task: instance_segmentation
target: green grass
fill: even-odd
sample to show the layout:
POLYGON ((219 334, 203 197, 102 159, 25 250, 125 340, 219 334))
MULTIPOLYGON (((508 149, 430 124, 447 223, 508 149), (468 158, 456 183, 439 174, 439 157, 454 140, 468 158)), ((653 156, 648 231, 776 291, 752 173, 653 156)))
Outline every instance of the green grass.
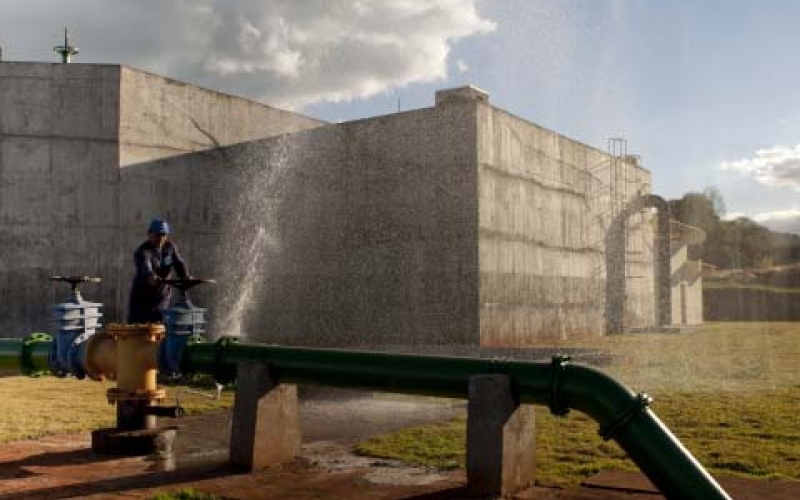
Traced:
POLYGON ((761 291, 779 293, 800 294, 800 288, 781 287, 777 286, 754 283, 731 283, 725 282, 703 281, 703 289, 737 289, 761 291))
MULTIPOLYGON (((800 431, 797 414, 800 409, 800 323, 728 323, 707 325, 692 334, 646 334, 614 336, 595 340, 590 345, 612 353, 614 362, 605 370, 636 390, 644 390, 656 398, 652 408, 711 473, 748 477, 800 479, 800 431)), ((585 415, 573 411, 565 418, 553 416, 544 408, 537 412, 537 481, 544 485, 575 485, 588 476, 606 469, 637 469, 615 442, 603 442, 597 433, 597 424, 585 415)), ((409 429, 364 441, 357 446, 357 453, 445 468, 464 467, 465 420, 461 418, 447 423, 409 429)))
POLYGON ((186 488, 175 492, 160 492, 153 496, 148 498, 148 500, 224 500, 223 498, 215 495, 190 488, 186 488))
MULTIPOLYGON (((111 426, 115 424, 115 408, 107 402, 106 391, 114 383, 49 377, 31 378, 20 376, 0 378, 0 398, 3 410, 0 414, 0 442, 40 437, 46 435, 70 432, 76 432, 111 426)), ((232 392, 223 392, 220 400, 214 400, 188 395, 181 396, 181 404, 189 414, 232 406, 233 396, 232 392)), ((167 398, 164 405, 173 405, 175 401, 175 393, 181 387, 167 387, 167 398)))

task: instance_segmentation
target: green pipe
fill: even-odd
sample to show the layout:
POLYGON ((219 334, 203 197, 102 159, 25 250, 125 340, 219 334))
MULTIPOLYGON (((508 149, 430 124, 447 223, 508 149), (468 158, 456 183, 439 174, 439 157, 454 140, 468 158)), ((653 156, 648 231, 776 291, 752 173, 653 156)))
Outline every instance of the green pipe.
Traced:
POLYGON ((27 376, 38 376, 49 373, 49 354, 52 337, 44 333, 34 333, 23 339, 0 339, 0 369, 17 370, 27 376))
POLYGON ((470 377, 479 374, 499 373, 509 375, 521 402, 548 406, 553 413, 564 416, 570 408, 586 413, 599 423, 601 437, 616 440, 665 497, 672 500, 731 500, 727 494, 648 407, 650 398, 644 394, 638 395, 605 374, 592 368, 569 363, 567 358, 556 357, 551 363, 491 360, 438 356, 425 356, 243 344, 225 340, 216 344, 195 344, 188 347, 183 358, 183 371, 211 373, 222 383, 234 380, 237 363, 250 360, 267 362, 280 382, 313 384, 430 396, 467 398, 470 377))
POLYGON ((19 370, 19 359, 22 343, 22 339, 0 339, 0 369, 9 370, 19 370))
MULTIPOLYGON (((209 373, 223 384, 235 380, 237 364, 249 360, 267 363, 281 382, 322 385, 418 395, 467 398, 470 377, 480 374, 508 374, 522 403, 547 405, 554 414, 564 415, 571 409, 582 411, 598 421, 602 438, 616 440, 665 497, 671 500, 730 500, 730 498, 648 407, 650 400, 645 394, 636 394, 604 373, 589 367, 569 363, 568 358, 557 357, 550 363, 544 363, 437 356, 424 356, 328 349, 299 348, 238 343, 225 337, 215 344, 190 343, 184 352, 181 365, 184 373, 209 373)), ((25 339, 0 339, 0 367, 18 369, 27 374, 35 375, 48 372, 48 356, 51 340, 46 334, 35 334, 25 339)))

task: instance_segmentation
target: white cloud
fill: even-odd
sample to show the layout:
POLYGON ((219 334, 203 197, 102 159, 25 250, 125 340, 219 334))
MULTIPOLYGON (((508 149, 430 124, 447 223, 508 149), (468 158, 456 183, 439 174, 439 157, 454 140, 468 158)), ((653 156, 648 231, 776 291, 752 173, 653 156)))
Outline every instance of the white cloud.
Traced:
POLYGON ((794 207, 789 209, 756 214, 753 219, 771 229, 776 231, 800 234, 800 208, 794 207))
POLYGON ((461 73, 462 73, 466 72, 469 68, 469 67, 465 61, 459 58, 456 62, 456 69, 461 73))
POLYGON ((321 101, 343 101, 371 96, 410 84, 444 79, 447 75, 448 59, 453 44, 463 38, 493 31, 496 24, 480 15, 476 5, 479 0, 223 0, 74 0, 70 2, 53 2, 49 0, 11 0, 0 17, 0 28, 11 59, 55 60, 49 49, 58 39, 58 26, 69 25, 82 52, 76 62, 122 63, 233 93, 260 99, 272 104, 294 107, 321 101))
POLYGON ((800 234, 800 207, 794 207, 789 209, 757 213, 750 215, 740 212, 727 213, 724 220, 734 220, 740 217, 747 217, 775 231, 800 234))
POLYGON ((726 212, 726 213, 722 215, 722 219, 727 221, 731 221, 742 217, 748 217, 746 213, 740 212, 726 212))
POLYGON ((790 209, 767 212, 760 213, 753 216, 753 219, 758 222, 788 220, 800 218, 800 208, 795 207, 790 209))
POLYGON ((754 157, 721 163, 721 169, 726 170, 736 171, 741 174, 752 178, 758 182, 769 186, 789 188, 800 192, 800 143, 795 148, 778 146, 772 148, 757 151, 754 157))

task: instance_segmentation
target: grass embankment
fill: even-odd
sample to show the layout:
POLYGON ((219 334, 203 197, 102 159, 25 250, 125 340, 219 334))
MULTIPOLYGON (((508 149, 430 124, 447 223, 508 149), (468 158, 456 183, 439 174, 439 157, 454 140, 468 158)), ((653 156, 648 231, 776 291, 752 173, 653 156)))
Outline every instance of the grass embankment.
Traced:
MULTIPOLYGON (((644 334, 615 336, 594 340, 589 345, 612 353, 613 361, 605 370, 637 391, 642 389, 656 398, 652 408, 700 461, 706 467, 715 473, 748 477, 778 477, 800 479, 800 431, 797 414, 800 409, 800 323, 711 323, 690 334, 644 334)), ((537 482, 546 485, 575 485, 585 478, 604 469, 637 469, 615 442, 603 442, 597 433, 597 424, 583 414, 572 412, 565 418, 554 417, 544 408, 537 412, 537 482)), ((452 422, 410 429, 362 442, 357 449, 359 453, 445 468, 464 467, 465 420, 459 419, 452 422)), ((573 343, 564 346, 588 345, 573 343)))
MULTIPOLYGON (((115 408, 107 403, 106 392, 114 383, 78 380, 71 378, 61 379, 54 377, 31 378, 20 376, 0 378, 0 400, 2 404, 0 415, 0 442, 40 437, 51 434, 84 431, 97 428, 112 426, 115 422, 115 408)), ((223 391, 222 396, 219 400, 206 399, 189 394, 181 395, 181 405, 186 409, 187 415, 232 406, 233 393, 223 391)), ((167 387, 167 398, 163 404, 174 405, 176 391, 182 387, 167 387)), ((213 389, 205 389, 209 393, 213 393, 213 389)))

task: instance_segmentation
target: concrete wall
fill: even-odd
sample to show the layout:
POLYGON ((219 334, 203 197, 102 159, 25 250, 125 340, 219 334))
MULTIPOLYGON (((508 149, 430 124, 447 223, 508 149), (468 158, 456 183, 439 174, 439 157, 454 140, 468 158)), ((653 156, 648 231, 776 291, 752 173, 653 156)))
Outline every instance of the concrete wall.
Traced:
POLYGON ((120 166, 124 167, 199 151, 203 151, 320 126, 325 122, 242 98, 198 87, 179 81, 122 66, 120 79, 119 126, 120 166))
MULTIPOLYGON (((101 275, 106 283, 86 289, 86 296, 106 304, 106 316, 114 321, 124 318, 132 269, 131 252, 143 240, 147 221, 157 215, 167 218, 195 276, 216 278, 220 284, 192 295, 211 309, 214 335, 243 332, 261 341, 319 345, 441 343, 525 344, 603 331, 604 237, 613 212, 608 182, 610 156, 489 106, 488 96, 471 88, 439 93, 436 107, 334 125, 120 66, 1 63, 0 68, 0 221, 10 240, 0 253, 0 295, 4 300, 0 323, 8 335, 50 329, 49 308, 66 295, 44 279, 52 274, 101 275)), ((629 224, 627 322, 630 326, 653 323, 652 230, 647 214, 635 216, 629 224)), ((627 199, 649 190, 649 172, 630 166, 627 199)))
POLYGON ((702 282, 702 276, 698 273, 697 277, 693 280, 687 282, 687 323, 691 325, 700 325, 704 323, 703 289, 702 282))
MULTIPOLYGON (((118 149, 116 141, 118 130, 119 66, 41 64, 0 62, 0 229, 6 237, 0 255, 0 295, 4 306, 0 310, 0 328, 4 335, 20 335, 36 331, 51 331, 50 309, 54 302, 66 296, 67 287, 49 282, 49 276, 74 274, 110 277, 116 270, 115 250, 118 240, 117 223, 118 149)), ((113 281, 100 286, 86 286, 87 295, 104 301, 116 294, 113 281)))
POLYGON ((190 226, 200 234, 213 233, 214 209, 201 193, 193 198, 186 185, 191 163, 166 172, 156 166, 160 158, 206 151, 216 146, 321 125, 320 121, 114 65, 58 64, 5 62, 0 63, 0 225, 8 239, 0 253, 0 292, 4 305, 0 313, 0 326, 6 335, 22 335, 35 331, 51 331, 50 307, 66 298, 66 287, 49 282, 50 275, 91 275, 103 277, 104 284, 85 286, 86 297, 104 303, 107 320, 123 319, 132 267, 131 253, 143 238, 147 220, 157 214, 173 217, 179 232, 190 226))
MULTIPOLYGON (((219 221, 230 252, 211 261, 208 273, 222 281, 208 298, 215 317, 214 334, 242 332, 259 341, 317 345, 461 343, 476 344, 478 331, 477 224, 474 107, 454 104, 324 127, 220 150, 215 161, 194 170, 192 191, 201 183, 211 182, 219 193, 213 202, 224 208, 219 221), (222 193, 239 192, 235 198, 222 193)), ((179 168, 185 157, 164 162, 165 169, 179 168)))
MULTIPOLYGON (((518 118, 506 112, 482 103, 478 105, 478 158, 480 203, 481 343, 489 345, 521 345, 582 335, 598 335, 603 333, 605 298, 605 234, 610 224, 612 212, 609 182, 611 158, 605 153, 518 118)), ((652 229, 637 215, 628 228, 629 291, 626 307, 630 327, 647 321, 652 326, 654 312, 652 250, 647 253, 646 242, 652 240, 652 229)), ((649 172, 626 163, 630 186, 624 192, 630 200, 642 192, 649 192, 649 172)))
MULTIPOLYGON (((196 296, 212 310, 214 335, 243 333, 259 341, 319 345, 456 343, 461 344, 524 344, 582 334, 601 334, 604 320, 604 235, 610 219, 609 187, 600 180, 608 175, 609 155, 492 108, 475 95, 464 97, 457 93, 437 96, 437 107, 334 125, 199 153, 176 156, 134 167, 140 176, 161 180, 153 185, 184 190, 165 211, 181 221, 181 210, 189 210, 188 223, 179 225, 176 237, 189 256, 195 274, 217 278, 219 283, 196 296)), ((629 324, 653 323, 652 257, 644 246, 652 234, 647 215, 635 216, 629 228, 629 268, 644 268, 628 295, 629 324)), ((638 190, 649 190, 649 173, 631 168, 638 190)))
POLYGON ((688 247, 684 244, 673 244, 672 248, 671 263, 672 274, 671 279, 672 311, 672 324, 677 325, 698 325, 703 323, 703 295, 701 265, 699 260, 688 259, 688 247))
MULTIPOLYGON (((655 214, 647 210, 635 213, 629 218, 626 228, 626 288, 624 322, 626 331, 635 330, 652 330, 656 324, 656 287, 654 270, 655 262, 655 229, 656 225, 655 214)), ((627 195, 629 200, 650 192, 650 172, 640 168, 629 167, 629 186, 627 195)))
MULTIPOLYGON (((225 222, 231 219, 229 212, 243 187, 225 183, 225 166, 231 162, 224 151, 226 146, 308 129, 324 125, 322 121, 145 72, 123 67, 121 71, 119 150, 120 158, 120 218, 121 238, 118 253, 121 257, 119 296, 114 302, 126 308, 129 283, 132 276, 132 251, 143 241, 148 221, 155 215, 166 217, 175 230, 174 238, 191 265, 190 271, 198 277, 210 277, 215 261, 221 255, 220 240, 225 222)), ((193 292, 201 299, 208 298, 210 291, 193 292)), ((116 312, 121 318, 125 311, 121 309, 116 312)))

